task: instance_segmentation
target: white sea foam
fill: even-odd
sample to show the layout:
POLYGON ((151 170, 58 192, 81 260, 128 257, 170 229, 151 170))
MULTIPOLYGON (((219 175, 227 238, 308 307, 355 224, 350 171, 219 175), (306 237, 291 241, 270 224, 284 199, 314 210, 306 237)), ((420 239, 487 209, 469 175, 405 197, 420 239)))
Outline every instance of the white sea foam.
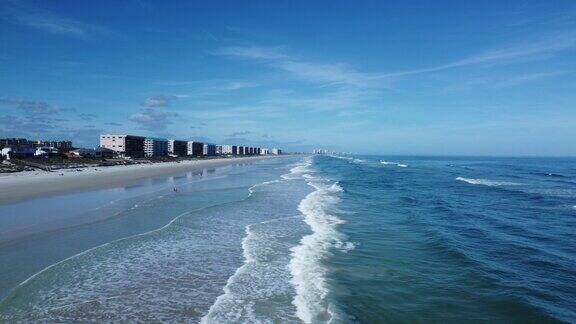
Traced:
POLYGON ((311 172, 310 171, 309 167, 310 167, 312 163, 312 158, 310 157, 306 157, 303 161, 296 163, 291 166, 293 166, 288 174, 281 175, 281 179, 282 178, 286 180, 299 179, 303 173, 311 172))
POLYGON ((328 155, 328 156, 339 159, 346 160, 352 163, 358 164, 362 164, 366 163, 366 160, 346 156, 332 155, 328 155))
POLYGON ((485 179, 476 179, 460 177, 457 177, 456 180, 462 181, 467 183, 476 185, 493 186, 509 186, 520 185, 519 183, 504 181, 493 180, 485 179))
POLYGON ((303 237, 298 245, 291 249, 292 253, 289 268, 292 275, 291 281, 297 293, 292 303, 296 306, 296 316, 305 323, 330 322, 337 312, 335 305, 331 304, 328 298, 329 288, 326 279, 328 271, 323 262, 336 248, 345 251, 354 248, 353 244, 346 242, 344 237, 336 228, 345 222, 330 212, 340 201, 338 194, 343 191, 337 182, 331 183, 319 178, 308 176, 306 179, 309 185, 317 189, 306 196, 300 203, 298 208, 303 215, 305 223, 310 226, 312 233, 303 237))
MULTIPOLYGON (((0 305, 0 313, 9 308, 11 313, 0 314, 0 322, 14 318, 41 318, 48 322, 93 322, 132 322, 165 321, 184 322, 186 318, 193 319, 200 316, 199 310, 208 309, 219 293, 221 279, 229 278, 237 268, 233 248, 237 243, 236 238, 240 235, 234 218, 221 221, 227 213, 222 213, 220 208, 206 207, 184 212, 159 229, 110 242, 85 251, 49 266, 22 282, 16 289, 27 304, 20 304, 14 299, 0 305), (203 224, 208 227, 199 233, 196 226, 189 226, 190 219, 183 216, 202 211, 211 215, 203 224), (19 307, 10 307, 6 303, 15 303, 19 307), (191 300, 195 308, 190 308, 191 300)), ((283 269, 285 286, 293 293, 290 283, 290 273, 287 267, 290 244, 285 247, 285 260, 283 269)), ((235 210, 240 216, 238 222, 252 216, 246 207, 235 210)), ((292 310, 287 315, 296 313, 294 307, 288 302, 292 310)))
POLYGON ((260 186, 271 184, 283 181, 281 180, 270 180, 272 181, 267 181, 260 183, 254 185, 249 188, 248 187, 249 196, 252 196, 254 192, 255 188, 259 187, 260 186))
POLYGON ((409 166, 408 165, 400 163, 395 162, 391 162, 382 160, 379 162, 384 165, 393 165, 399 167, 405 168, 409 166))
POLYGON ((218 297, 205 316, 201 319, 201 323, 226 323, 247 322, 251 323, 296 322, 292 305, 286 303, 284 307, 277 304, 273 312, 263 312, 259 309, 261 305, 270 306, 270 299, 288 299, 293 292, 290 282, 290 272, 286 265, 289 259, 287 238, 294 235, 293 230, 297 232, 301 230, 297 224, 301 224, 300 215, 269 220, 246 226, 246 235, 242 241, 244 263, 228 280, 224 289, 224 293, 218 297))

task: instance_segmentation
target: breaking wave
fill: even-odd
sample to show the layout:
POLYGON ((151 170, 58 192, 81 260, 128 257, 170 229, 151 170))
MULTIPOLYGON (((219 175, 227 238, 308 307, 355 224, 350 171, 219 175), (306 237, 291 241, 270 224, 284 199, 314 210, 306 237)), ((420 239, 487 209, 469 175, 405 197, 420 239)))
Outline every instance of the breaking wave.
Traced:
POLYGON ((304 221, 311 229, 313 233, 303 237, 298 245, 292 248, 291 260, 289 266, 292 277, 291 281, 296 291, 293 303, 296 308, 296 316, 305 323, 329 322, 340 315, 335 305, 331 303, 328 297, 329 289, 327 282, 327 276, 328 270, 323 263, 335 250, 348 251, 354 247, 352 243, 346 242, 345 236, 338 231, 337 227, 345 222, 332 213, 340 199, 337 195, 344 190, 336 183, 308 175, 305 179, 315 190, 304 198, 300 203, 298 208, 304 217, 304 221))
POLYGON ((494 186, 511 186, 520 185, 520 183, 511 182, 507 181, 501 181, 485 179, 476 179, 460 177, 457 177, 456 180, 462 181, 471 184, 475 185, 494 186))
POLYGON ((399 167, 405 168, 409 166, 408 165, 400 163, 394 162, 385 161, 381 160, 380 163, 384 165, 393 165, 399 167))

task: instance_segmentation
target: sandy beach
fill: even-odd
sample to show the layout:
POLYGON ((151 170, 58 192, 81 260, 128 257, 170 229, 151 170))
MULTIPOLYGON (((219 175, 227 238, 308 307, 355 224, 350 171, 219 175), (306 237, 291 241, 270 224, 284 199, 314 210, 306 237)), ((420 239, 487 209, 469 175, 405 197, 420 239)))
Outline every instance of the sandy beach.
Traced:
POLYGON ((31 171, 0 175, 0 204, 20 201, 31 198, 69 192, 82 191, 99 188, 104 188, 125 185, 147 178, 181 173, 194 170, 229 165, 239 163, 247 163, 264 159, 275 158, 274 156, 243 157, 205 160, 198 160, 122 166, 96 167, 77 169, 57 170, 53 172, 31 171))

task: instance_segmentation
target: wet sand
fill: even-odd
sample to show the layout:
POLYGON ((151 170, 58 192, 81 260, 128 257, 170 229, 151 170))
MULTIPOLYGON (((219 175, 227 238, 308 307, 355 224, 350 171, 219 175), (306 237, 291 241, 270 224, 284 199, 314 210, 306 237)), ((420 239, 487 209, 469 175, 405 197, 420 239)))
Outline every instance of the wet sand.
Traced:
POLYGON ((53 172, 31 171, 0 175, 0 204, 11 203, 37 197, 102 188, 106 188, 130 184, 146 178, 175 174, 205 168, 222 166, 240 163, 247 163, 263 159, 274 158, 274 156, 267 156, 263 157, 246 157, 183 161, 121 166, 99 167, 82 168, 82 169, 57 170, 53 172))

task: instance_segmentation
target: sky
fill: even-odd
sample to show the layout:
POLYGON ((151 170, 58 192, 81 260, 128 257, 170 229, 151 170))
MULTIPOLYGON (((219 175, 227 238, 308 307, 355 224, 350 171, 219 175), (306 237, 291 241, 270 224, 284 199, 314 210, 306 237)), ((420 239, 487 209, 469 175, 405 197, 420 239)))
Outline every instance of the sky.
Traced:
POLYGON ((317 148, 368 154, 538 156, 576 156, 576 0, 510 1, 340 1, 161 1, 139 0, 107 1, 22 1, 0 0, 0 137, 26 137, 32 139, 70 139, 78 147, 95 147, 100 133, 128 134, 280 148, 290 151, 308 151, 317 148))

